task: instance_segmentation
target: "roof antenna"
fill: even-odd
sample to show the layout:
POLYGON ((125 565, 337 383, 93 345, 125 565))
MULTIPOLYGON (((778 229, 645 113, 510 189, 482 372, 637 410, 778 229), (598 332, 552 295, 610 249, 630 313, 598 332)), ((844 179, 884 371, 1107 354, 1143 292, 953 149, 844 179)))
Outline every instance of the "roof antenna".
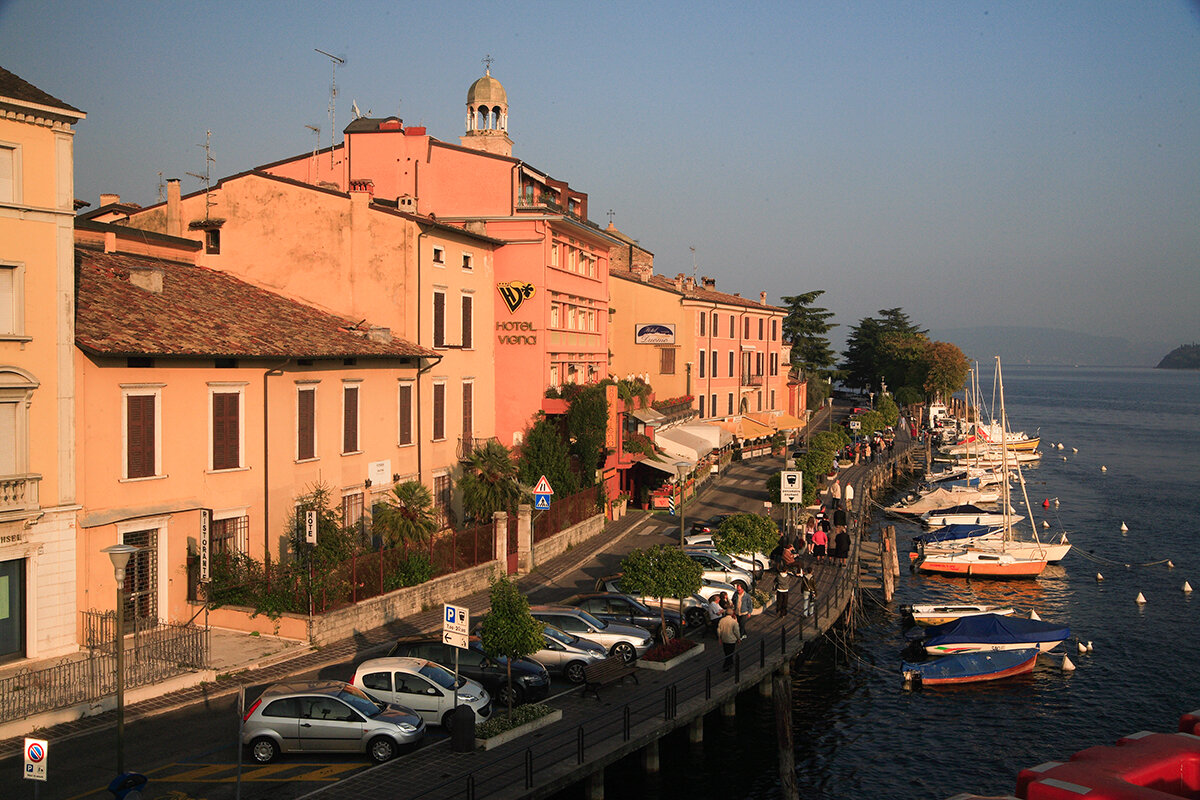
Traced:
POLYGON ((693 257, 693 270, 692 277, 694 282, 696 278, 697 272, 696 249, 693 245, 689 247, 693 257))
POLYGON ((205 152, 205 166, 203 175, 191 172, 187 172, 188 175, 194 177, 203 181, 205 192, 205 223, 210 220, 209 210, 216 204, 211 195, 210 174, 210 166, 216 161, 211 155, 210 139, 211 141, 211 130, 206 130, 206 140, 204 144, 196 146, 203 148, 205 152))
MULTIPOLYGON (((312 132, 315 136, 314 149, 312 155, 311 167, 315 170, 317 169, 317 161, 319 152, 320 126, 306 124, 304 127, 312 132)), ((310 179, 314 182, 318 179, 318 174, 311 174, 310 179)))
POLYGON ((163 178, 163 172, 159 170, 157 174, 158 176, 158 202, 161 203, 165 200, 165 184, 163 178))
POLYGON ((331 129, 331 169, 333 166, 333 147, 336 143, 336 98, 337 94, 336 83, 336 73, 337 67, 345 64, 345 59, 334 55, 315 47, 314 50, 330 59, 332 64, 332 74, 329 105, 328 109, 331 129))

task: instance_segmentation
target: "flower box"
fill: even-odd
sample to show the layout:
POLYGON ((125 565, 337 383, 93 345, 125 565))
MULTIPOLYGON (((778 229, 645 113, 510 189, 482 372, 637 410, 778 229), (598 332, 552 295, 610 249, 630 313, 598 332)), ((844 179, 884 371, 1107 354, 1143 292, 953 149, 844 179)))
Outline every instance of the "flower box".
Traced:
POLYGON ((687 660, 704 652, 705 646, 698 642, 696 645, 683 652, 667 661, 647 661, 643 659, 639 659, 635 662, 638 668, 643 669, 659 671, 665 671, 687 660))
MULTIPOLYGON (((550 713, 486 739, 475 738, 475 744, 477 749, 487 750, 495 748, 515 739, 533 732, 543 727, 554 724, 562 719, 563 714, 561 710, 556 709, 550 713)), ((504 713, 498 709, 495 713, 504 713)))

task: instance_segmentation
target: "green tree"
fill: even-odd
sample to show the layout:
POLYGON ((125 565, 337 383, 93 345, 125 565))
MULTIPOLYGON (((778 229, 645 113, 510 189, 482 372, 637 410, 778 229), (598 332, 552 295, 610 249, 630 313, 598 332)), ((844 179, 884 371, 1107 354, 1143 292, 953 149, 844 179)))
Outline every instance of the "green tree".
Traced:
POLYGON ((738 554, 769 553, 778 541, 779 533, 775 523, 769 518, 762 515, 746 513, 732 516, 723 521, 713 535, 713 543, 720 552, 728 554, 738 554))
POLYGON ((944 342, 930 342, 926 350, 924 388, 925 392, 932 398, 947 399, 955 392, 964 387, 970 367, 969 362, 966 357, 955 344, 944 342))
POLYGON ((408 481, 393 485, 390 493, 383 502, 376 505, 373 517, 373 529, 390 546, 427 544, 437 529, 437 519, 430 490, 418 481, 408 481))
POLYGON ((533 487, 544 474, 558 496, 568 496, 578 491, 578 481, 570 466, 570 457, 566 442, 556 425, 542 415, 527 432, 521 445, 518 466, 518 477, 521 483, 533 487))
POLYGON ((603 386, 591 384, 584 386, 578 386, 572 397, 566 415, 566 423, 571 453, 578 458, 581 472, 580 483, 585 488, 596 484, 596 472, 606 451, 606 439, 608 419, 608 404, 603 386))
POLYGON ((490 521, 494 512, 503 510, 513 514, 524 493, 518 477, 518 469, 507 447, 492 438, 475 446, 464 466, 463 474, 459 482, 465 516, 477 522, 490 521))
POLYGON ((877 396, 875 404, 875 410, 881 414, 885 422, 885 426, 894 426, 898 420, 899 416, 899 409, 890 394, 885 393, 877 396))
POLYGON ((304 581, 308 585, 310 596, 317 596, 325 592, 336 594, 339 579, 336 567, 350 558, 355 548, 354 535, 342 525, 340 504, 336 509, 332 504, 332 493, 327 485, 318 483, 311 486, 306 493, 297 499, 287 523, 291 548, 302 568, 309 572, 304 581), (306 542, 307 515, 310 510, 316 512, 316 544, 306 542))
POLYGON ((663 598, 684 598, 699 591, 702 585, 702 567, 677 547, 659 545, 651 548, 634 550, 625 556, 621 563, 621 588, 625 593, 659 598, 661 631, 665 641, 666 628, 663 598))
POLYGON ((825 290, 814 290, 799 295, 785 296, 781 299, 789 311, 782 324, 783 341, 792 344, 790 364, 797 369, 806 383, 807 408, 820 408, 831 391, 830 383, 835 374, 836 356, 832 350, 828 334, 838 324, 829 322, 834 313, 825 308, 812 305, 825 290))
MULTIPOLYGON (((887 378, 884 368, 888 362, 885 346, 885 336, 891 334, 925 336, 927 332, 918 328, 900 308, 880 309, 878 318, 868 317, 861 320, 858 326, 852 329, 848 340, 843 362, 840 366, 842 382, 848 387, 863 390, 876 386, 881 378, 887 378)), ((895 386, 903 385, 903 380, 889 380, 895 386)))
POLYGON ((513 693, 511 667, 513 659, 524 658, 541 649, 544 645, 543 631, 545 626, 531 616, 529 600, 520 590, 519 586, 505 575, 498 575, 490 584, 490 610, 483 618, 480 628, 481 644, 485 653, 491 657, 505 659, 507 673, 508 701, 507 713, 511 719, 513 693))

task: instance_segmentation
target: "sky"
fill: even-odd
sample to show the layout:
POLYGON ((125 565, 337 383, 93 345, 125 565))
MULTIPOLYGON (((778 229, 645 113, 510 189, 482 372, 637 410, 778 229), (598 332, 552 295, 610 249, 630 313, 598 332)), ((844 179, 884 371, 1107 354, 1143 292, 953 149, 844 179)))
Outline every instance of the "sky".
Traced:
POLYGON ((817 304, 835 312, 835 344, 863 318, 899 306, 919 325, 936 331, 981 326, 1039 327, 1173 347, 1200 340, 1200 0, 1017 2, 498 2, 233 2, 0 0, 0 65, 87 114, 75 131, 76 196, 97 206, 102 191, 145 206, 158 201, 160 178, 181 178, 184 193, 201 189, 206 132, 211 131, 212 176, 227 176, 328 144, 351 120, 352 102, 367 116, 395 115, 453 144, 465 129, 466 91, 492 57, 492 74, 506 87, 514 156, 588 194, 590 217, 603 227, 610 221, 654 254, 657 273, 713 276, 718 289, 775 302, 782 296, 823 289, 817 304), (333 126, 328 112, 333 79, 337 87, 333 126))

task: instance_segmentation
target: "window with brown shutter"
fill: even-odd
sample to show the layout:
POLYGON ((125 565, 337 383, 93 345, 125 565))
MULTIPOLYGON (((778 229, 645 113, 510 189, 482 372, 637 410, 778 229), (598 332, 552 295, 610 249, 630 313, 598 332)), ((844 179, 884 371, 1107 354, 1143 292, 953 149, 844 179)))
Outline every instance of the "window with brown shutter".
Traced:
POLYGON ((433 297, 433 347, 445 347, 445 292, 435 291, 433 297))
POLYGON ((435 440, 443 440, 445 436, 445 384, 433 384, 433 427, 432 438, 435 440))
POLYGON ((461 299, 462 313, 462 347, 465 349, 473 349, 473 297, 470 295, 463 295, 461 299))
POLYGON ((297 415, 297 460, 303 460, 315 458, 315 389, 309 388, 298 390, 297 415))
POLYGON ((761 318, 758 321, 758 339, 761 340, 764 338, 764 326, 765 320, 761 318))
POLYGON ((213 400, 213 438, 212 465, 214 470, 233 469, 240 467, 240 394, 236 392, 214 392, 212 396, 213 400))
POLYGON ((473 437, 473 384, 465 381, 462 385, 462 433, 463 437, 468 439, 473 437))
POLYGON ((675 352, 674 348, 662 348, 660 351, 660 373, 666 375, 670 375, 675 373, 675 352))
POLYGON ((706 322, 707 314, 704 312, 702 312, 698 315, 699 319, 699 336, 704 337, 706 334, 705 330, 706 326, 706 322))
POLYGON ((398 404, 399 432, 399 445, 413 444, 413 424, 412 415, 413 411, 412 384, 405 384, 399 385, 398 404))
POLYGON ((130 395, 126 397, 127 415, 127 478, 141 478, 155 475, 155 413, 156 395, 130 395))
POLYGON ((344 413, 343 438, 343 453, 350 453, 357 452, 359 448, 358 439, 358 396, 359 388, 355 386, 344 386, 344 413))

